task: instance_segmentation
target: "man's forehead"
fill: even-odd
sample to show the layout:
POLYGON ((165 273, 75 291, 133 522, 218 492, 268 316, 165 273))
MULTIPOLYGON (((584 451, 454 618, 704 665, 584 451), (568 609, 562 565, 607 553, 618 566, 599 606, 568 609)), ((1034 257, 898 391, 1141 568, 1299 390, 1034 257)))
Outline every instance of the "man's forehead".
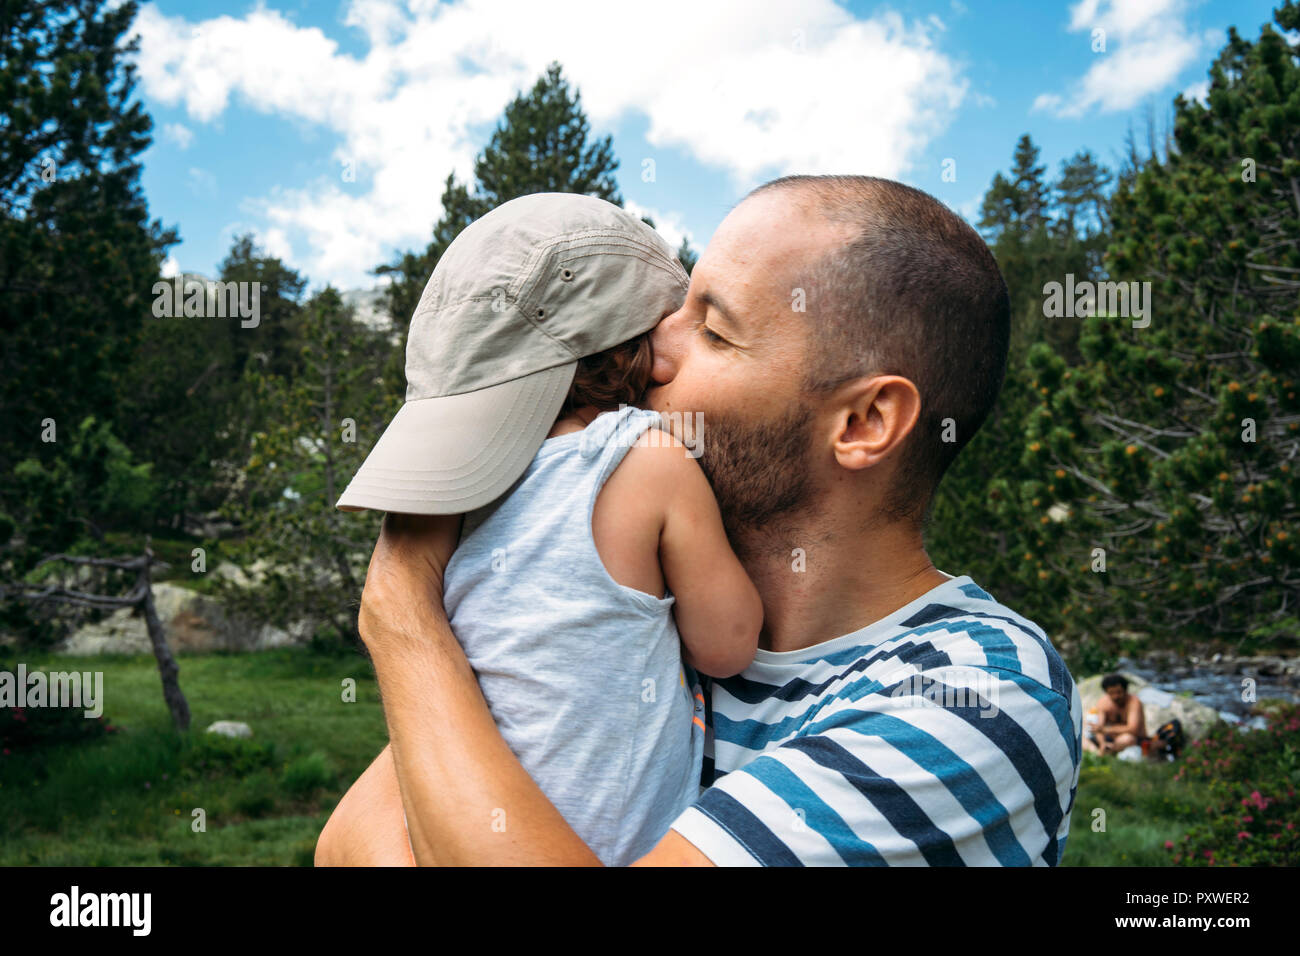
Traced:
POLYGON ((746 199, 727 215, 706 248, 692 278, 699 277, 697 294, 707 293, 734 302, 773 294, 788 295, 790 282, 820 259, 834 243, 848 237, 843 228, 810 211, 789 197, 778 194, 770 196, 763 194, 746 199))
POLYGON ((733 246, 756 254, 788 258, 792 252, 814 252, 837 232, 833 225, 790 191, 775 190, 745 199, 728 214, 719 226, 710 245, 721 242, 723 246, 733 246))

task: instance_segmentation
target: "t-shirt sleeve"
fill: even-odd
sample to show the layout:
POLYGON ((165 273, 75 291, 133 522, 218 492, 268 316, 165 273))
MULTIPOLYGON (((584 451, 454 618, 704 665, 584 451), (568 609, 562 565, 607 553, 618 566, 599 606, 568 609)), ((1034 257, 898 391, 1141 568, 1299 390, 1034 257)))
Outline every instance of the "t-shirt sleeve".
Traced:
POLYGON ((718 780, 671 825, 717 865, 1055 865, 1066 836, 1077 770, 1069 701, 1045 688, 1022 681, 1003 681, 997 708, 982 697, 977 707, 931 703, 921 695, 877 693, 818 714, 801 734, 758 755, 718 780))

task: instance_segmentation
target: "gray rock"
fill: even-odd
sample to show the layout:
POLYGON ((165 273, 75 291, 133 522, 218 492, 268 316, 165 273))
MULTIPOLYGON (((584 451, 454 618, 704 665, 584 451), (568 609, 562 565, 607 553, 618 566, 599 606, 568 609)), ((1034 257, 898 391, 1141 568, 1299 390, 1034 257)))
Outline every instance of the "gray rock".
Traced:
MULTIPOLYGON (((267 625, 258 625, 233 614, 218 600, 169 582, 154 584, 154 601, 171 649, 178 654, 218 650, 249 651, 304 644, 310 637, 305 626, 287 630, 267 625)), ((87 656, 108 653, 150 653, 152 649, 143 618, 133 608, 123 608, 98 622, 84 625, 57 646, 59 653, 87 656)))
POLYGON ((262 582, 266 573, 271 567, 271 562, 265 559, 257 559, 246 569, 231 562, 220 562, 213 573, 223 580, 229 581, 240 587, 248 587, 262 582))
POLYGON ((206 728, 206 732, 229 737, 248 738, 252 737, 252 731, 248 724, 236 721, 222 720, 213 723, 206 728))

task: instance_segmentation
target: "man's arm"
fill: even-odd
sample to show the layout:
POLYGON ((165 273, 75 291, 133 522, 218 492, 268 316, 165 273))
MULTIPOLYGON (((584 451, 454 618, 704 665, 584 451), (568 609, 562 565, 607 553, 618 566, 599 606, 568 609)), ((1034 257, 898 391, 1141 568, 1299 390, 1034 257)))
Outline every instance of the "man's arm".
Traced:
POLYGON ((537 786, 501 737, 468 661, 450 629, 442 604, 442 572, 455 545, 458 518, 388 515, 371 561, 363 594, 359 626, 375 668, 389 731, 394 764, 415 858, 420 865, 599 865, 599 860, 537 786))
POLYGON ((403 819, 403 806, 390 747, 386 747, 345 794, 331 815, 318 840, 314 861, 317 866, 415 866, 403 819))
MULTIPOLYGON (((403 821, 403 806, 390 747, 386 747, 368 769, 350 788, 331 816, 319 840, 315 860, 316 866, 415 866, 403 821)), ((657 846, 631 866, 713 866, 712 861, 678 833, 670 830, 657 846)))
POLYGON ((675 830, 670 830, 648 854, 631 864, 633 866, 679 866, 706 867, 716 865, 693 844, 675 830))

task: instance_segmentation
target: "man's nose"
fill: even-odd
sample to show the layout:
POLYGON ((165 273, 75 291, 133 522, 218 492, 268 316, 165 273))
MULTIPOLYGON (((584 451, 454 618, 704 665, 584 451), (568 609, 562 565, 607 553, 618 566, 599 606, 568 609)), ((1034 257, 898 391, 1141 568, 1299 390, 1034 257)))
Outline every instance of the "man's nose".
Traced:
POLYGON ((657 385, 664 385, 670 382, 677 374, 685 347, 685 320, 684 307, 662 318, 651 334, 651 343, 653 352, 652 381, 657 385))

